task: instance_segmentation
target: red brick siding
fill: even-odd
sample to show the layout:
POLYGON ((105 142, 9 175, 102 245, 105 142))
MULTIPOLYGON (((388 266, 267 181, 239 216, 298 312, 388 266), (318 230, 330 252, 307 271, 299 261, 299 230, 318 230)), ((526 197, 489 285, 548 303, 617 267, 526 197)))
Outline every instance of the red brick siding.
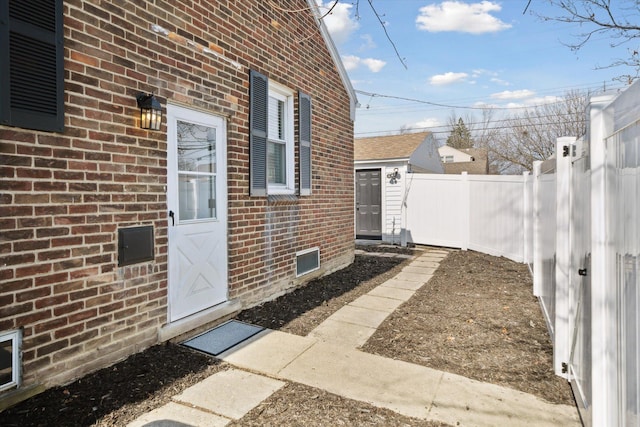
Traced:
POLYGON ((228 171, 229 297, 250 305, 274 296, 310 277, 295 279, 295 252, 319 246, 323 271, 341 267, 353 259, 353 128, 349 116, 349 98, 313 19, 307 12, 283 12, 307 7, 304 0, 277 1, 281 9, 259 0, 146 2, 65 0, 65 132, 57 134, 0 126, 0 255, 0 331, 24 328, 23 371, 25 385, 62 383, 154 344, 167 315, 166 124, 157 132, 139 129, 135 96, 139 92, 155 92, 164 107, 169 100, 227 117, 228 171), (248 107, 248 69, 257 70, 293 90, 300 90, 312 96, 312 195, 284 203, 249 196, 248 107), (154 225, 155 261, 124 267, 117 266, 117 229, 135 225, 154 225), (242 65, 242 69, 151 30, 150 24, 157 24, 198 44, 208 46, 242 65))

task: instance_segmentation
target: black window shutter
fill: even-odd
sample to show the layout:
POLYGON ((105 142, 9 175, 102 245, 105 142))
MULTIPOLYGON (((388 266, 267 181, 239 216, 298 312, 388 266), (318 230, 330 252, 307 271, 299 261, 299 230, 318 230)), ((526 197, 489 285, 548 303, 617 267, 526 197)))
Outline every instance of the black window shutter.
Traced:
POLYGON ((250 69, 250 109, 249 113, 250 129, 250 145, 249 149, 250 159, 250 196, 267 196, 267 138, 268 98, 268 77, 250 69))
POLYGON ((311 195, 311 109, 312 105, 310 96, 302 92, 299 92, 299 124, 298 128, 299 132, 299 162, 300 184, 300 195, 311 195))
POLYGON ((0 123, 8 125, 32 129, 50 131, 64 131, 64 45, 62 0, 10 0, 0 5, 0 123))

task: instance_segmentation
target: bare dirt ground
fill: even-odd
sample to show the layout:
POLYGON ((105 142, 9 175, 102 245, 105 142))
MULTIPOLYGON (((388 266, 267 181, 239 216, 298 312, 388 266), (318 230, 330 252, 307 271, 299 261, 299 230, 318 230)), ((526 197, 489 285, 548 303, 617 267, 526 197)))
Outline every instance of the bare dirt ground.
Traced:
POLYGON ((552 374, 552 348, 546 325, 537 300, 532 293, 532 280, 527 265, 471 251, 454 251, 441 263, 433 278, 386 320, 363 347, 365 351, 457 374, 478 380, 505 386, 536 395, 552 403, 574 404, 570 387, 565 380, 552 374))
MULTIPOLYGON (((471 252, 452 251, 426 286, 388 318, 364 347, 364 351, 411 362, 532 393, 553 403, 572 403, 570 388, 565 381, 553 375, 551 364, 551 345, 537 301, 531 294, 531 280, 527 267, 507 260, 471 252)), ((215 372, 230 368, 226 363, 175 344, 164 344, 152 348, 65 386, 51 389, 0 414, 0 426, 123 426, 143 414, 170 401, 171 397, 215 372)), ((304 336, 338 309, 398 273, 406 261, 396 258, 383 258, 376 256, 357 256, 354 264, 273 301, 240 313, 236 319, 304 336)), ((444 425, 405 417, 393 412, 296 383, 289 383, 231 426, 303 426, 352 425, 388 426, 439 426, 444 425)), ((391 248, 396 252, 407 252, 407 249, 391 248)))

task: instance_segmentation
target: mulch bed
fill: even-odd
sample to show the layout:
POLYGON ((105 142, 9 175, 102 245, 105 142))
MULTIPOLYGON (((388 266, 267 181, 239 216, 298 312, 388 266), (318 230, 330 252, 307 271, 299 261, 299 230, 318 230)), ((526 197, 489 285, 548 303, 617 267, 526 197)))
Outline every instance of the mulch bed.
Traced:
MULTIPOLYGON (((507 260, 475 253, 454 251, 445 260, 429 283, 388 318, 364 347, 365 351, 408 361, 529 392, 555 403, 572 403, 568 383, 552 374, 551 366, 551 345, 537 302, 531 294, 531 280, 527 267, 507 260)), ((0 413, 0 426, 122 426, 143 414, 170 401, 172 396, 212 374, 230 367, 226 363, 175 344, 169 343, 152 347, 113 366, 89 375, 68 385, 51 389, 0 413)), ((338 309, 397 274, 407 261, 399 258, 359 255, 351 266, 311 282, 307 285, 275 300, 242 312, 235 318, 246 322, 304 336, 338 309)), ((427 426, 435 427, 443 425, 414 419, 300 384, 289 383, 233 425, 313 426, 332 425, 427 426)), ((393 248, 394 252, 411 253, 411 249, 393 248)), ((376 251, 375 247, 362 247, 367 251, 376 251)))
POLYGON ((554 374, 552 367, 553 351, 546 325, 538 302, 532 293, 532 279, 527 266, 509 260, 471 251, 453 251, 441 263, 433 278, 408 301, 391 314, 363 347, 364 351, 417 364, 479 380, 505 386, 536 395, 552 403, 574 405, 573 397, 568 382, 554 374))

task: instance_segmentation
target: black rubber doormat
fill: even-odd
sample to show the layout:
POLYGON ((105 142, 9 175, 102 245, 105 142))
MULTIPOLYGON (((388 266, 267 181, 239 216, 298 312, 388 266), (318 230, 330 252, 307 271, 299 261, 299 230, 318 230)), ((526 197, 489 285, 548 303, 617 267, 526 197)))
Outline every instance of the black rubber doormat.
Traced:
POLYGON ((182 345, 216 356, 248 339, 265 329, 264 327, 257 326, 234 320, 230 320, 202 334, 182 343, 182 345))

